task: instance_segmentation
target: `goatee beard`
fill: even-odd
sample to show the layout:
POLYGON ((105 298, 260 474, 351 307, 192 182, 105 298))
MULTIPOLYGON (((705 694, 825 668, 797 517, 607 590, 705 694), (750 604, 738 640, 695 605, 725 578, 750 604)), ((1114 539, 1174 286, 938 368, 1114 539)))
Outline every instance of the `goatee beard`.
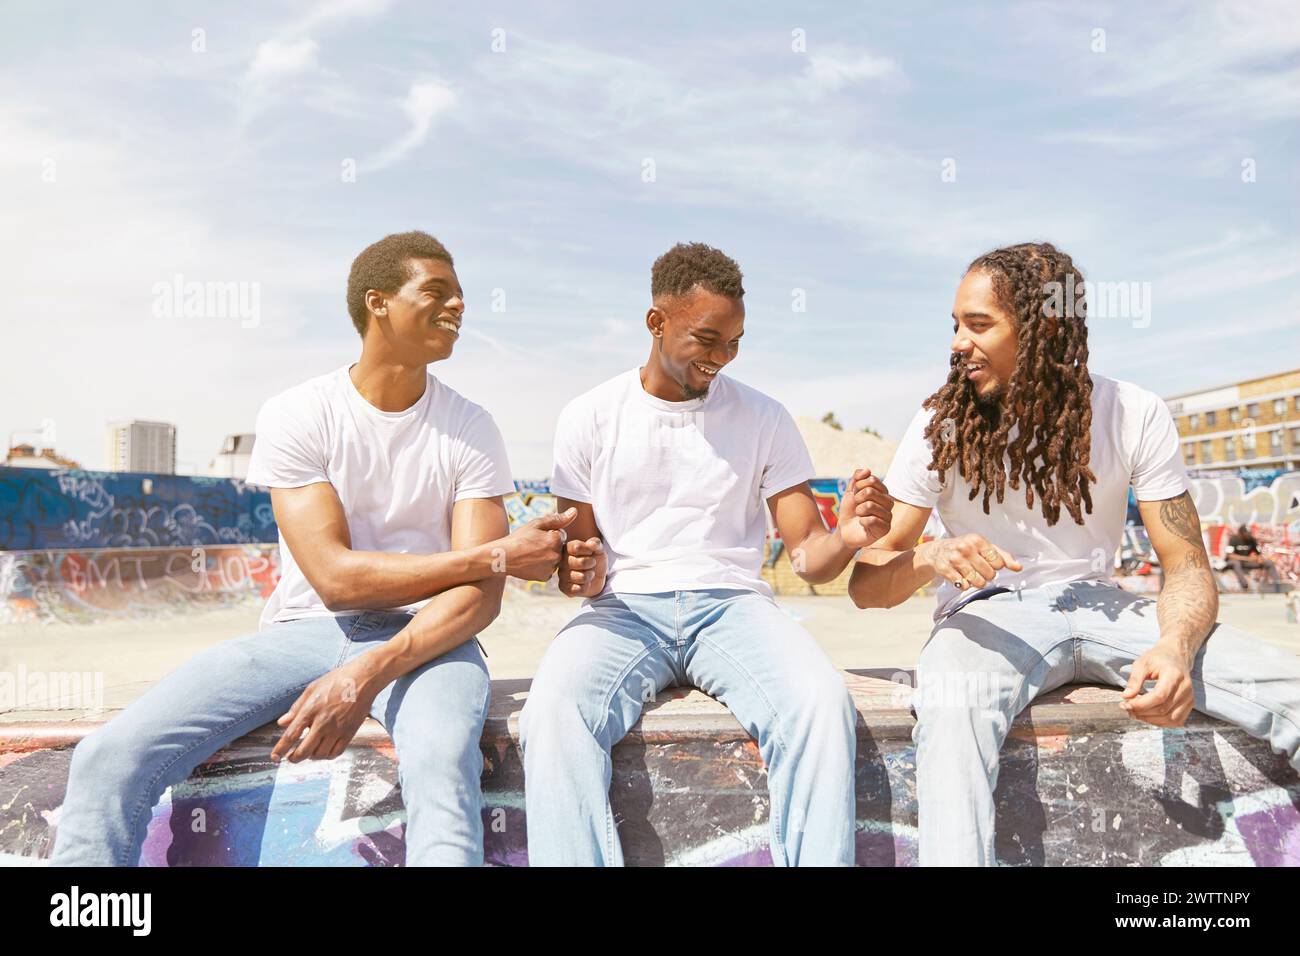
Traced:
POLYGON ((999 425, 1003 407, 1004 389, 1000 387, 986 393, 975 392, 973 396, 976 409, 990 427, 995 428, 999 425))

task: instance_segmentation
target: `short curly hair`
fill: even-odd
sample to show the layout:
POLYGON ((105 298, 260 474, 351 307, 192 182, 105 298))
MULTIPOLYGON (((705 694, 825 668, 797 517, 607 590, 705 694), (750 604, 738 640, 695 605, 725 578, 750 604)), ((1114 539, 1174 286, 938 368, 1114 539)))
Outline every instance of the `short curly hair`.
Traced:
POLYGON ((743 297, 742 273, 737 263, 723 252, 705 243, 677 243, 657 259, 652 266, 651 291, 653 298, 684 295, 698 288, 720 295, 738 299, 743 297))
POLYGON ((364 298, 370 289, 390 294, 396 292, 411 276, 409 262, 413 259, 440 259, 454 266, 451 254, 439 240, 422 231, 410 231, 389 235, 365 248, 354 260, 350 270, 346 294, 348 311, 359 334, 364 338, 368 322, 368 312, 364 298))

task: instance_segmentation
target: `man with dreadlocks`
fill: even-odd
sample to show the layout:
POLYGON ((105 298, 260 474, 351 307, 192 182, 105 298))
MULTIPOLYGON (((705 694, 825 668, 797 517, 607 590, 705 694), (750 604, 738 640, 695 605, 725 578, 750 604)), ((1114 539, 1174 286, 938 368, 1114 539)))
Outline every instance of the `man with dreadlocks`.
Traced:
POLYGON ((926 401, 905 434, 885 481, 895 501, 890 532, 860 554, 848 589, 858 607, 894 607, 935 577, 942 578, 934 631, 920 656, 914 697, 920 864, 992 865, 995 861, 993 800, 999 752, 1013 718, 1039 694, 1070 682, 1099 682, 1124 687, 1122 707, 1133 717, 1159 727, 1180 727, 1193 709, 1239 726, 1268 741, 1300 770, 1300 658, 1216 622, 1218 599, 1171 414, 1154 393, 1089 371, 1083 278, 1067 254, 1044 242, 1000 248, 973 261, 956 291, 950 376, 926 401), (1122 532, 1130 487, 1164 572, 1164 587, 1155 603, 1120 590, 1109 575, 1122 532), (914 546, 936 507, 946 536, 914 546))

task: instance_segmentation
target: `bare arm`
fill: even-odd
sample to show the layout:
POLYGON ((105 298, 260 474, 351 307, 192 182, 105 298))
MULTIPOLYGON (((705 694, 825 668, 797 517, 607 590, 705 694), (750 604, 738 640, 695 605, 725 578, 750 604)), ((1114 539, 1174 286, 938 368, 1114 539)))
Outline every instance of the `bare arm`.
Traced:
POLYGON ((892 607, 905 601, 918 589, 933 580, 934 572, 917 554, 917 543, 925 527, 931 511, 899 501, 894 502, 890 531, 873 546, 860 552, 848 584, 848 593, 858 608, 892 607))
POLYGON ((883 483, 865 468, 855 472, 841 501, 836 528, 828 531, 808 481, 769 496, 768 504, 775 525, 787 547, 793 569, 802 578, 812 584, 821 584, 834 580, 850 562, 859 548, 866 547, 889 530, 891 500, 883 483))
POLYGON ((576 516, 568 528, 568 540, 561 556, 558 571, 560 589, 563 594, 573 597, 594 597, 604 589, 607 572, 607 557, 591 504, 560 497, 557 500, 557 511, 576 510, 576 516))
MULTIPOLYGON (((392 638, 317 679, 305 689, 279 723, 285 729, 272 750, 271 760, 331 759, 341 754, 364 720, 377 694, 393 680, 465 642, 492 622, 499 613, 505 575, 499 574, 481 580, 450 587, 433 596, 426 605, 392 638)), ((451 546, 456 550, 472 549, 502 537, 509 525, 500 497, 485 499, 466 499, 453 506, 451 546)))
MULTIPOLYGON (((353 550, 345 512, 335 489, 328 483, 319 482, 296 488, 272 488, 271 495, 276 521, 288 547, 305 576, 327 608, 333 611, 398 607, 424 600, 451 587, 482 580, 504 573, 520 576, 535 574, 549 578, 550 571, 543 572, 545 541, 542 533, 550 528, 538 519, 507 537, 504 527, 496 537, 436 554, 424 554, 353 550)), ((453 532, 458 508, 470 501, 489 502, 504 515, 501 497, 460 501, 453 507, 453 532)))
POLYGON ((1211 570, 1201 534, 1200 520, 1190 495, 1186 492, 1176 498, 1139 503, 1139 511, 1164 573, 1164 582, 1157 601, 1157 614, 1160 627, 1160 640, 1179 650, 1190 659, 1195 656, 1217 618, 1219 601, 1217 586, 1211 570))
POLYGON ((1155 646, 1134 663, 1124 694, 1126 708, 1135 717, 1161 727, 1182 726, 1195 703, 1190 673, 1196 655, 1214 625, 1218 615, 1218 592, 1201 536, 1200 520, 1189 492, 1175 498, 1138 503, 1139 511, 1164 573, 1164 582, 1156 604, 1160 636, 1155 646), (1140 693, 1146 680, 1156 680, 1156 686, 1150 692, 1140 693))
POLYGON ((874 545, 860 553, 849 583, 849 594, 858 608, 892 607, 904 602, 919 588, 938 577, 951 581, 961 589, 983 587, 994 581, 1000 569, 1019 571, 1023 568, 1011 554, 976 533, 917 544, 932 510, 895 500, 890 532, 874 545))
MULTIPOLYGON (((413 617, 409 624, 391 639, 358 658, 357 662, 364 662, 363 687, 373 691, 371 698, 395 679, 463 643, 488 626, 498 616, 505 583, 505 574, 497 575, 449 588, 435 595, 413 617)), ((453 506, 451 542, 452 551, 468 551, 504 537, 509 528, 506 513, 499 497, 487 499, 465 499, 453 506)))

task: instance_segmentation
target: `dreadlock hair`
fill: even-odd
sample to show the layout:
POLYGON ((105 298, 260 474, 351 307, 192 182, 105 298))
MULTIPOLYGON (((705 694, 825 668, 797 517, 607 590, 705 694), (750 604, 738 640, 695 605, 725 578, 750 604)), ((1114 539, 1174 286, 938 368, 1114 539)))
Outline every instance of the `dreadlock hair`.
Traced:
POLYGON ((1083 514, 1093 512, 1089 484, 1097 479, 1089 468, 1092 382, 1087 367, 1088 351, 1083 277, 1069 256, 1048 243, 1024 243, 994 250, 975 259, 966 271, 988 273, 997 300, 1015 321, 1018 338, 1015 368, 999 402, 979 402, 960 355, 954 353, 947 382, 922 404, 934 412, 924 432, 934 454, 928 467, 943 479, 953 465, 970 486, 970 501, 982 491, 983 513, 989 513, 992 494, 1002 503, 1006 485, 1017 491, 1024 480, 1026 505, 1033 509, 1036 495, 1049 526, 1057 523, 1063 505, 1077 525, 1084 524, 1083 514), (1013 425, 1018 433, 1008 439, 1013 425))

